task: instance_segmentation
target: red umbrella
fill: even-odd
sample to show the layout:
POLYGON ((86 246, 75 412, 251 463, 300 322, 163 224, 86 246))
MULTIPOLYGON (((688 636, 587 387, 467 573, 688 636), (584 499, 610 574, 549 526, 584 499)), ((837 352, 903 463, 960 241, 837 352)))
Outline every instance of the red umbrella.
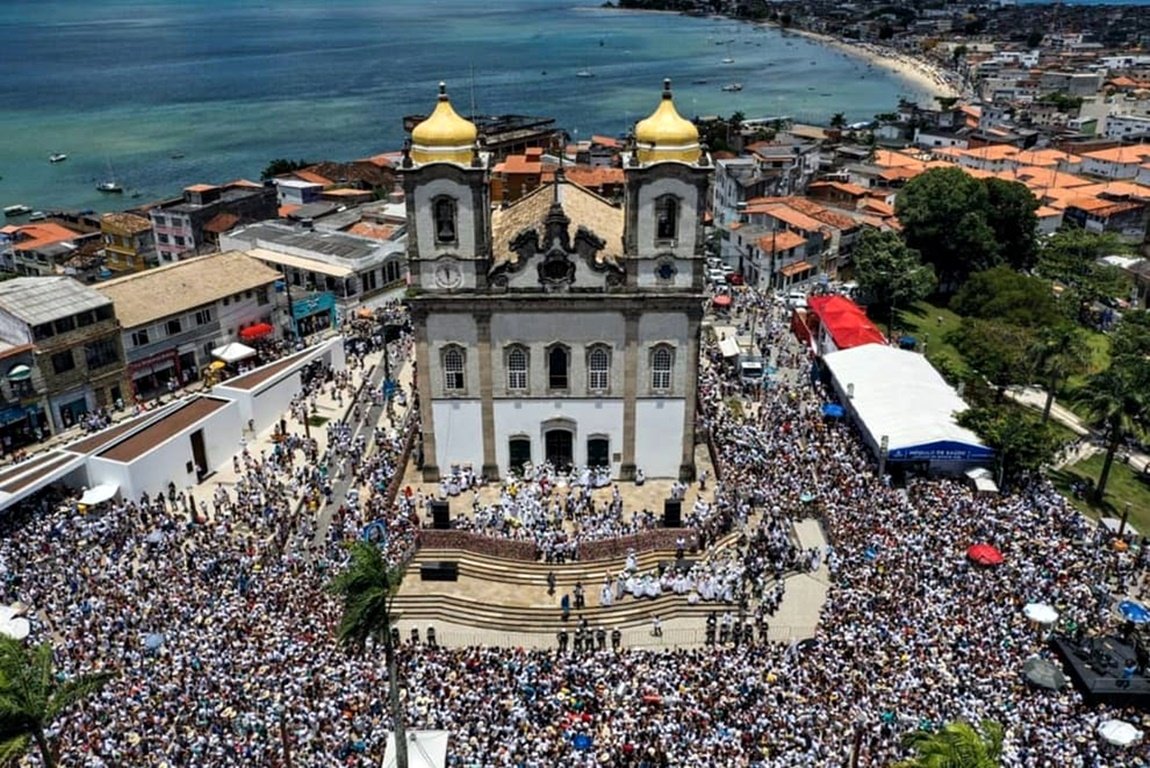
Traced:
POLYGON ((714 297, 712 301, 713 305, 717 307, 729 307, 733 301, 729 295, 721 294, 714 297))
POLYGON ((978 564, 986 566, 994 566, 1002 564, 1004 560, 1002 553, 995 547, 986 543, 979 543, 970 547, 967 551, 967 556, 973 561, 978 564))
POLYGON ((267 323, 258 323, 241 330, 239 336, 245 340, 254 340, 270 334, 274 332, 274 327, 267 323))

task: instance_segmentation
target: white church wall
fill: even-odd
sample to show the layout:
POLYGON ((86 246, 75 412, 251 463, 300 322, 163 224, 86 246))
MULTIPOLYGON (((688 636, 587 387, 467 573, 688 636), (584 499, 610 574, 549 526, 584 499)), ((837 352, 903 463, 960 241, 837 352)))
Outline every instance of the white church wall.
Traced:
POLYGON ((587 460, 587 439, 592 436, 605 436, 609 438, 612 474, 617 476, 620 464, 614 457, 622 452, 623 404, 621 399, 555 399, 530 401, 499 400, 494 404, 497 463, 505 473, 509 464, 509 439, 514 436, 525 436, 531 440, 533 462, 540 463, 545 459, 544 433, 546 424, 562 418, 574 423, 573 459, 576 466, 585 465, 587 460))
POLYGON ((637 243, 639 256, 647 257, 662 253, 671 252, 681 258, 693 257, 696 238, 696 207, 697 187, 682 180, 673 178, 653 178, 640 189, 638 194, 637 243), (672 243, 656 243, 656 224, 655 205, 658 198, 668 194, 676 196, 680 202, 677 239, 672 243))
MULTIPOLYGON (((415 207, 419 213, 414 223, 419 244, 424 251, 422 258, 432 258, 431 251, 450 253, 462 258, 477 258, 474 251, 475 235, 471 190, 467 185, 446 179, 434 179, 415 189, 415 207), (456 199, 456 241, 448 245, 436 246, 435 228, 432 201, 441 195, 456 199)), ((473 288, 474 284, 464 287, 473 288)))
POLYGON ((483 466, 483 451, 481 405, 478 400, 457 400, 437 400, 432 403, 432 411, 435 428, 436 442, 436 463, 442 474, 448 475, 451 465, 470 462, 477 471, 483 466))
POLYGON ((649 478, 677 478, 682 457, 683 431, 685 408, 685 400, 668 398, 664 399, 639 399, 636 404, 636 464, 649 478))

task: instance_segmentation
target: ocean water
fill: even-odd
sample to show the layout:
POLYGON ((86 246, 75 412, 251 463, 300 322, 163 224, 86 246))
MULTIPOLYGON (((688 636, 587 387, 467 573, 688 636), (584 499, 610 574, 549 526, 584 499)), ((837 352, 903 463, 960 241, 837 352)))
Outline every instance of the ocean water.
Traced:
POLYGON ((851 122, 893 109, 900 96, 927 98, 914 85, 862 60, 792 35, 722 19, 611 10, 573 0, 20 0, 0 1, 0 178, 0 206, 110 210, 178 194, 187 183, 255 178, 271 158, 350 159, 397 149, 403 143, 402 116, 432 109, 438 80, 446 80, 458 111, 551 115, 576 138, 623 132, 657 106, 663 77, 673 78, 678 107, 685 115, 742 112, 749 117, 788 115, 818 122, 841 110, 851 122), (130 193, 110 198, 95 191, 95 183, 113 177, 130 193), (723 93, 722 84, 742 82, 743 92, 723 93), (48 164, 49 154, 67 152, 67 162, 48 164), (592 70, 594 78, 575 78, 581 69, 592 70))

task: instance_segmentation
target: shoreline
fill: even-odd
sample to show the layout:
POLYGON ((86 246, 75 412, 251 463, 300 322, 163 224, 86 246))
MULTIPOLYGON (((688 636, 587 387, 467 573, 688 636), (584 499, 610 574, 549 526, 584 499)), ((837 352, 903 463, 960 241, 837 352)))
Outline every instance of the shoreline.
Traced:
MULTIPOLYGON (((784 31, 815 41, 827 47, 835 49, 864 60, 873 65, 890 71, 930 93, 935 98, 961 98, 962 90, 949 80, 955 76, 950 71, 924 59, 871 43, 851 42, 825 34, 801 29, 789 28, 784 31)), ((781 29, 777 24, 764 23, 763 25, 781 29)))

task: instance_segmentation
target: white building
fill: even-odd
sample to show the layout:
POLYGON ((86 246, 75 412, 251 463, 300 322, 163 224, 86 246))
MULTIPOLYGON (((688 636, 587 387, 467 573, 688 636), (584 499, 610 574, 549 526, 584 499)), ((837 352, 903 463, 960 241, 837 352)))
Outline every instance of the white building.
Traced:
POLYGON ((493 208, 489 199, 489 156, 476 148, 477 128, 454 112, 443 88, 435 112, 415 129, 402 166, 408 213, 408 255, 413 295, 408 299, 415 325, 424 476, 431 481, 465 464, 491 477, 526 464, 548 462, 557 467, 607 466, 613 477, 632 478, 639 468, 649 477, 692 477, 699 328, 702 317, 704 210, 712 170, 709 156, 699 148, 697 129, 675 111, 668 80, 658 110, 635 126, 636 143, 624 152, 625 195, 620 207, 562 177, 507 206, 493 208))
POLYGON ((1107 116, 1104 121, 1103 134, 1108 138, 1122 139, 1150 135, 1150 117, 1133 115, 1123 115, 1113 114, 1107 116))

